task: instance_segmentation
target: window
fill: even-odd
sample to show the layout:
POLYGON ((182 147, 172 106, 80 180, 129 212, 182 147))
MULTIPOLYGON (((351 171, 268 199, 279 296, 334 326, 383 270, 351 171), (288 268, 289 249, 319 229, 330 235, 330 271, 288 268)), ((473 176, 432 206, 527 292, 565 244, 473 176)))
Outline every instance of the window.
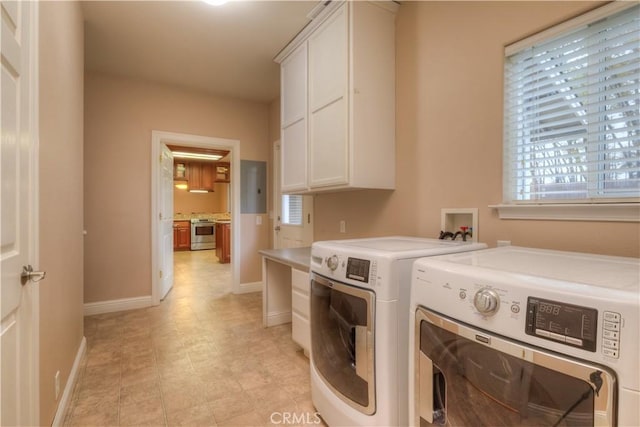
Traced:
POLYGON ((505 202, 509 204, 530 202, 543 203, 584 203, 637 201, 640 195, 640 7, 636 6, 620 11, 618 6, 618 12, 595 11, 581 18, 562 25, 560 31, 556 28, 506 48, 505 56, 504 150, 505 202))
POLYGON ((302 206, 303 196, 297 195, 282 195, 282 223, 290 225, 302 225, 302 206))

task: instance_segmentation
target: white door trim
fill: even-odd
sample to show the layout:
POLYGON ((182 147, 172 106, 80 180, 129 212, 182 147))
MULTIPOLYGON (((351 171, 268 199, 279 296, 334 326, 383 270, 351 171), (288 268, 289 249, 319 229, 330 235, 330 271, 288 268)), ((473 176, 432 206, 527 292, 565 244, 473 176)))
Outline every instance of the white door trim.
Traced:
POLYGON ((158 237, 158 226, 157 219, 159 218, 158 201, 159 179, 158 181, 160 148, 162 143, 180 146, 207 148, 220 148, 230 150, 231 154, 231 181, 230 185, 231 199, 231 254, 232 264, 231 269, 232 293, 241 293, 240 280, 240 200, 239 188, 240 172, 240 141, 236 140, 153 130, 151 141, 151 183, 151 235, 152 257, 151 263, 152 281, 152 303, 157 306, 160 302, 159 293, 160 244, 158 237))

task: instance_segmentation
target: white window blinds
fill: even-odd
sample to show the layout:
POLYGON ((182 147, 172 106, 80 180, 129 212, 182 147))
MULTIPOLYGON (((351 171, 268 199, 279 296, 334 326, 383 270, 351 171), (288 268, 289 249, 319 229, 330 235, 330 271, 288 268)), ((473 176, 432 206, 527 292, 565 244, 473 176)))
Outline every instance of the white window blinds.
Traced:
POLYGON ((504 146, 505 202, 533 201, 538 202, 591 202, 608 201, 640 197, 640 6, 636 6, 543 40, 538 37, 535 44, 514 52, 508 47, 505 63, 504 146))
POLYGON ((282 223, 290 225, 301 225, 302 223, 303 206, 302 205, 302 196, 296 195, 282 195, 282 223))

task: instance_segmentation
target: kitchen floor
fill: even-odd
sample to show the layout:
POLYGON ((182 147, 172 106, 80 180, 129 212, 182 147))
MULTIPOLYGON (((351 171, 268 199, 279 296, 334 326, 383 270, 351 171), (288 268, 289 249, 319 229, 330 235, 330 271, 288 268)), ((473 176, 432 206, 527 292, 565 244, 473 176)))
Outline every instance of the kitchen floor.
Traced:
POLYGON ((87 351, 64 424, 68 426, 113 426, 120 425, 179 426, 239 426, 283 424, 283 413, 296 415, 287 419, 308 420, 312 423, 317 420, 310 396, 309 361, 292 341, 290 324, 266 329, 262 327, 262 293, 230 295, 230 264, 218 264, 214 251, 187 251, 174 253, 175 286, 158 307, 85 317, 85 335, 87 339, 87 351))

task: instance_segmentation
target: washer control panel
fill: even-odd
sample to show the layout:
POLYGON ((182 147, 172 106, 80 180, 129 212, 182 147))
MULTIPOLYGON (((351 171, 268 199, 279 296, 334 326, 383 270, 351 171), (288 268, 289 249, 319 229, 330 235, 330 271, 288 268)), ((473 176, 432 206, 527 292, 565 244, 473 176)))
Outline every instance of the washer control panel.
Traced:
POLYGON ((349 257, 347 262, 346 273, 346 277, 350 279, 355 280, 366 283, 369 281, 369 274, 370 266, 371 262, 368 260, 349 257))
POLYGON ((528 297, 527 304, 526 327, 525 332, 530 335, 591 351, 596 353, 597 318, 598 314, 596 309, 563 303, 534 297, 528 297))
POLYGON ((494 290, 490 288, 482 288, 475 293, 474 300, 474 305, 478 312, 486 316, 490 316, 495 314, 499 310, 500 306, 500 297, 498 293, 494 290))
POLYGON ((603 338, 602 343, 602 353, 606 356, 615 358, 619 358, 620 335, 621 317, 620 313, 608 311, 603 311, 603 317, 602 334, 603 338))

